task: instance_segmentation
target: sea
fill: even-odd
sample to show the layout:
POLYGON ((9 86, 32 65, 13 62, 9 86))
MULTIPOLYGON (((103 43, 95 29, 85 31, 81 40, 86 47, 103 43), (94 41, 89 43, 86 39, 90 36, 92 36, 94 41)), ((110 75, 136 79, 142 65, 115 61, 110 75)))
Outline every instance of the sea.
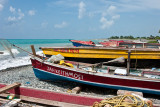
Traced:
POLYGON ((25 51, 31 52, 31 47, 29 46, 34 45, 35 49, 37 54, 42 55, 43 55, 42 49, 41 51, 39 48, 40 47, 51 47, 68 46, 72 46, 72 43, 68 40, 70 39, 8 39, 6 40, 0 40, 0 52, 3 52, 3 54, 0 54, 0 71, 10 68, 18 67, 28 65, 32 64, 31 63, 30 59, 30 55, 26 52, 25 51), (10 53, 8 49, 6 49, 6 47, 10 49, 11 49, 12 52, 14 56, 14 59, 10 54, 10 53), (17 46, 17 47, 21 47, 19 48, 17 48, 13 46, 13 44, 17 46), (24 49, 26 51, 21 50, 20 48, 24 49), (3 46, 2 44, 3 42, 3 46))

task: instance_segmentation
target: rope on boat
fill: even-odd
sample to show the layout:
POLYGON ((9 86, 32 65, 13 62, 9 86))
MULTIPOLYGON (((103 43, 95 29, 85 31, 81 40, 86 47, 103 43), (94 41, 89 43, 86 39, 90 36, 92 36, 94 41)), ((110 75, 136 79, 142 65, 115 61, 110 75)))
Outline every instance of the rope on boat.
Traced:
POLYGON ((122 96, 118 96, 111 98, 107 98, 99 102, 95 102, 92 107, 152 107, 152 104, 149 104, 149 103, 145 101, 141 98, 137 96, 131 95, 120 95, 122 96))

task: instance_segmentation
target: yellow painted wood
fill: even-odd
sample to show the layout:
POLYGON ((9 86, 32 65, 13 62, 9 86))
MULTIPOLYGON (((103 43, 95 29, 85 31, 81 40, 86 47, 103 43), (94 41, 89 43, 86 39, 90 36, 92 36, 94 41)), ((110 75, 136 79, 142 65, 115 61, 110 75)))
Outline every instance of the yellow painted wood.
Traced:
MULTIPOLYGON (((60 54, 65 57, 69 57, 82 58, 116 58, 121 57, 123 56, 126 60, 128 56, 128 49, 110 48, 112 49, 102 48, 103 49, 99 48, 80 48, 76 47, 74 48, 40 48, 43 50, 44 54, 49 55, 55 55, 60 54)), ((160 49, 131 49, 131 59, 160 59, 160 49)))

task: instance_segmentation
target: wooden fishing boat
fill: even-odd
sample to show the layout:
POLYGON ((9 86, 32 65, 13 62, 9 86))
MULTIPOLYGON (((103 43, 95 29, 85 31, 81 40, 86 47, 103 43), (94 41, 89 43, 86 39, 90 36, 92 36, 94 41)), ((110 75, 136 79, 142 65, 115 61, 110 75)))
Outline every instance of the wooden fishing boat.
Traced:
POLYGON ((83 95, 83 96, 67 93, 49 91, 49 90, 31 88, 23 87, 19 87, 20 83, 14 83, 9 85, 4 84, 0 84, 0 106, 3 107, 26 107, 30 106, 37 107, 46 107, 52 107, 50 106, 59 107, 94 107, 98 104, 105 105, 111 104, 112 105, 129 106, 131 105, 135 106, 135 105, 139 106, 143 106, 150 107, 149 105, 152 105, 152 107, 159 107, 158 104, 153 104, 152 101, 149 100, 145 98, 134 95, 121 95, 110 98, 104 99, 101 97, 94 97, 83 95), (122 98, 125 99, 126 97, 129 98, 133 99, 131 100, 121 100, 122 98), (6 92, 7 90, 7 93, 3 93, 6 92))
POLYGON ((86 41, 74 40, 69 40, 72 42, 73 46, 77 47, 82 46, 89 46, 94 47, 95 45, 96 44, 92 41, 86 41))
POLYGON ((101 44, 105 47, 107 46, 108 48, 108 46, 113 47, 118 47, 120 43, 123 43, 125 41, 121 40, 120 41, 114 40, 108 40, 110 41, 98 42, 101 44))
POLYGON ((113 59, 121 57, 124 57, 126 60, 128 57, 128 53, 129 49, 131 51, 131 55, 130 58, 133 59, 160 59, 160 49, 156 49, 140 48, 127 48, 121 47, 117 48, 109 47, 111 48, 99 47, 40 47, 45 55, 50 56, 60 54, 65 57, 68 58, 81 58, 86 59, 84 58, 95 59, 113 59))
POLYGON ((128 47, 132 48, 130 47, 139 48, 145 48, 158 49, 160 48, 160 43, 143 43, 129 42, 121 42, 120 41, 119 46, 124 46, 128 47))
POLYGON ((60 80, 71 81, 78 82, 84 84, 102 87, 107 88, 119 89, 135 91, 140 91, 140 92, 156 94, 160 95, 160 80, 158 79, 154 79, 142 77, 133 76, 119 75, 114 75, 113 72, 111 74, 108 70, 108 68, 105 68, 105 66, 101 68, 94 68, 94 66, 90 67, 90 66, 94 64, 84 64, 73 62, 69 62, 70 64, 68 65, 72 64, 73 66, 68 67, 67 64, 61 65, 53 63, 51 63, 45 60, 34 56, 32 56, 31 60, 34 72, 37 78, 41 79, 42 80, 53 80, 51 81, 60 80))
MULTIPOLYGON (((26 101, 30 103, 30 106, 35 106, 37 107, 39 105, 35 105, 37 104, 41 104, 45 105, 45 107, 49 106, 64 107, 88 107, 92 105, 93 105, 93 103, 97 101, 101 101, 103 99, 101 98, 95 97, 83 96, 67 93, 57 92, 41 89, 30 88, 24 87, 19 87, 15 86, 15 84, 8 85, 0 83, 0 97, 7 98, 7 96, 15 94, 17 97, 24 101, 26 101), (2 93, 2 91, 4 92, 9 91, 7 92, 11 94, 2 93), (37 103, 35 104, 33 103, 37 103), (1 89, 2 88, 4 89, 1 89)), ((21 106, 25 106, 29 107, 28 106, 24 104, 24 105, 21 104, 21 106)), ((8 106, 6 107, 10 107, 12 106, 8 106)), ((9 101, 11 101, 10 99, 9 101)))
POLYGON ((138 42, 139 43, 132 41, 128 41, 118 40, 120 41, 116 40, 108 40, 110 41, 98 42, 101 44, 105 47, 122 47, 137 48, 150 48, 154 49, 152 48, 159 49, 160 45, 160 43, 152 43, 138 42))

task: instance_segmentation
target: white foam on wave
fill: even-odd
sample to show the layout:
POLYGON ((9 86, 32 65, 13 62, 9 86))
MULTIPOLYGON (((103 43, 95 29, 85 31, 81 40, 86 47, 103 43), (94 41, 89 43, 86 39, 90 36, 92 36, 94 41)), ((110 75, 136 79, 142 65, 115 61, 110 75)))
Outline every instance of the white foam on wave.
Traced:
POLYGON ((31 64, 30 57, 31 56, 24 56, 26 57, 21 57, 11 58, 13 57, 8 58, 5 60, 0 61, 0 70, 3 70, 9 68, 22 66, 31 64))
MULTIPOLYGON (((1 52, 3 52, 3 54, 0 54, 0 56, 4 56, 9 55, 11 54, 7 51, 9 50, 5 50, 1 52)), ((11 49, 12 53, 15 55, 21 53, 16 49, 11 49)))
MULTIPOLYGON (((31 64, 30 57, 29 55, 25 56, 17 56, 14 58, 12 58, 9 54, 5 54, 7 55, 3 55, 8 57, 4 57, 0 59, 1 60, 0 63, 0 70, 4 70, 8 68, 12 68, 15 67, 13 68, 21 66, 30 65, 31 64)), ((43 54, 43 52, 41 51, 39 51, 35 54, 40 55, 42 56, 43 54)))

